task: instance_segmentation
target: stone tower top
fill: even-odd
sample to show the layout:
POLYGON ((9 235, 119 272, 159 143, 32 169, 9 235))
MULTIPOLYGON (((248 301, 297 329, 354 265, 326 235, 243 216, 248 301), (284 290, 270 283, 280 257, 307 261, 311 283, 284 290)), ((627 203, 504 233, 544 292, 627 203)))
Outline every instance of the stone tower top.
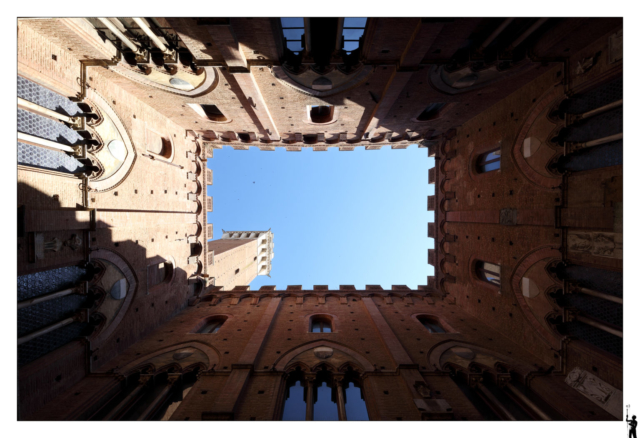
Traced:
POLYGON ((258 240, 257 252, 258 264, 258 270, 257 275, 269 275, 271 268, 271 261, 274 256, 273 232, 269 230, 265 231, 228 231, 222 230, 223 234, 222 239, 253 239, 258 240))

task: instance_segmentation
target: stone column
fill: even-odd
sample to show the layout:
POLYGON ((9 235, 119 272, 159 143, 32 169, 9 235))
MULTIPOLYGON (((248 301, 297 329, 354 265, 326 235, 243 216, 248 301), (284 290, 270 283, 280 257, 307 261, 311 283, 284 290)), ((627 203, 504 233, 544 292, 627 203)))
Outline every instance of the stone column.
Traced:
POLYGON ((512 395, 528 407, 541 419, 547 421, 552 421, 552 419, 545 413, 529 398, 510 383, 506 383, 505 387, 508 391, 508 395, 512 395))
POLYGON ((499 411, 502 416, 511 421, 516 421, 516 418, 507 410, 505 406, 500 403, 496 397, 481 383, 479 382, 475 384, 475 388, 491 406, 498 411, 499 411))
POLYGON ((102 421, 107 421, 117 419, 127 411, 133 401, 137 399, 141 394, 148 386, 149 382, 153 381, 153 375, 141 375, 139 379, 137 387, 104 417, 102 421))
POLYGON ((313 421, 314 411, 314 386, 316 375, 310 374, 305 375, 306 399, 306 416, 305 421, 313 421))
POLYGON ((338 416, 340 421, 346 421, 347 419, 345 405, 345 401, 343 385, 344 377, 343 375, 334 375, 333 382, 336 388, 337 394, 336 398, 338 407, 338 416))
POLYGON ((155 412, 162 402, 164 402, 176 383, 182 378, 182 374, 169 374, 167 380, 163 389, 151 402, 144 411, 137 419, 139 421, 148 420, 155 412))

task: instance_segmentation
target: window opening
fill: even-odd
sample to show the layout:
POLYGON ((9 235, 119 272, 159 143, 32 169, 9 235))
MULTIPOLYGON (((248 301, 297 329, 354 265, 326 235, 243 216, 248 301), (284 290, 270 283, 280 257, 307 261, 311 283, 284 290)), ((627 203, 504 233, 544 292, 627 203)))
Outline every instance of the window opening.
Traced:
POLYGON ((366 17, 346 17, 344 20, 342 37, 343 41, 342 48, 349 56, 354 51, 359 49, 361 45, 361 41, 365 30, 367 19, 366 17))
POLYGON ((203 326, 196 333, 217 333, 224 323, 226 319, 219 317, 215 317, 207 320, 203 326))
POLYGON ((362 389, 362 384, 354 371, 350 369, 345 376, 344 389, 345 393, 344 397, 345 401, 345 409, 347 421, 368 421, 369 419, 366 405, 362 389))
POLYGON ((324 371, 317 374, 315 389, 313 420, 316 421, 335 421, 339 420, 338 414, 337 397, 335 389, 331 384, 331 373, 324 371))
POLYGON ((423 316, 418 318, 418 319, 427 330, 431 333, 444 333, 446 332, 443 328, 438 321, 428 317, 423 316))
POLYGON ((493 284, 500 285, 500 266, 495 264, 479 261, 476 265, 476 273, 480 279, 493 284))
POLYGON ((500 168, 500 158, 501 152, 499 147, 495 149, 480 155, 477 159, 476 165, 476 169, 478 173, 484 173, 497 170, 500 168))
POLYGON ((316 333, 332 333, 332 326, 331 322, 328 318, 324 317, 313 317, 311 323, 311 332, 316 333))
POLYGON ((297 55, 304 49, 304 19, 301 17, 281 17, 281 22, 285 44, 285 47, 297 55))
POLYGON ((334 107, 326 105, 324 106, 312 105, 309 112, 310 118, 312 123, 330 123, 333 119, 334 107))
POLYGON ((304 384, 303 376, 302 372, 298 369, 288 377, 285 398, 282 421, 304 421, 306 418, 306 390, 304 384))
POLYGON ((445 103, 430 103, 417 118, 418 121, 426 121, 431 120, 437 117, 442 109, 445 105, 445 103))
POLYGON ((226 121, 228 119, 224 115, 218 108, 216 105, 207 104, 205 105, 200 105, 206 116, 210 120, 220 122, 226 121))
POLYGON ((169 261, 165 261, 147 267, 147 288, 149 289, 161 283, 168 282, 171 278, 173 271, 173 264, 169 261))

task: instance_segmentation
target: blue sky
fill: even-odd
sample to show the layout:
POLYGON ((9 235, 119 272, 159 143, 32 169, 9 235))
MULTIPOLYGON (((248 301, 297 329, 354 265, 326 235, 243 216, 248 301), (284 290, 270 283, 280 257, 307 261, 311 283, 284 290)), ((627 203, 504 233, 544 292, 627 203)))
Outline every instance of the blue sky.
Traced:
POLYGON ((407 150, 392 150, 388 145, 377 151, 367 151, 362 146, 349 153, 332 147, 326 152, 315 152, 304 147, 302 152, 287 152, 282 147, 273 152, 265 152, 253 147, 246 151, 237 151, 228 146, 214 150, 214 157, 207 162, 213 173, 213 185, 208 187, 208 194, 213 197, 213 212, 208 214, 208 221, 214 225, 214 240, 222 237, 222 230, 255 231, 271 229, 274 234, 274 257, 272 264, 271 277, 259 276, 250 284, 253 291, 264 285, 276 285, 280 289, 292 284, 311 289, 315 285, 327 285, 331 288, 350 284, 362 289, 367 284, 380 285, 387 288, 394 284, 416 287, 427 283, 427 276, 433 274, 433 268, 427 262, 427 250, 433 247, 433 239, 427 238, 427 223, 433 220, 433 212, 427 212, 427 196, 434 194, 434 185, 428 185, 428 169, 434 166, 434 159, 428 157, 427 149, 411 145, 407 150))

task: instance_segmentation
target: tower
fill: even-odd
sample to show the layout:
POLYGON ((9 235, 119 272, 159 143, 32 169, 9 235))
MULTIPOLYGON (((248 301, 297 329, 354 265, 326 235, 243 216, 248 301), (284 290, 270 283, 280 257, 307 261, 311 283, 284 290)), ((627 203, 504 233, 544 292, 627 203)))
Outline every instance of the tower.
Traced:
POLYGON ((238 286, 248 286, 257 275, 269 275, 271 268, 271 261, 274 255, 273 250, 273 234, 270 230, 264 231, 224 231, 221 239, 208 242, 208 250, 214 252, 214 262, 211 274, 213 278, 212 284, 216 286, 223 286, 226 291, 238 286))

